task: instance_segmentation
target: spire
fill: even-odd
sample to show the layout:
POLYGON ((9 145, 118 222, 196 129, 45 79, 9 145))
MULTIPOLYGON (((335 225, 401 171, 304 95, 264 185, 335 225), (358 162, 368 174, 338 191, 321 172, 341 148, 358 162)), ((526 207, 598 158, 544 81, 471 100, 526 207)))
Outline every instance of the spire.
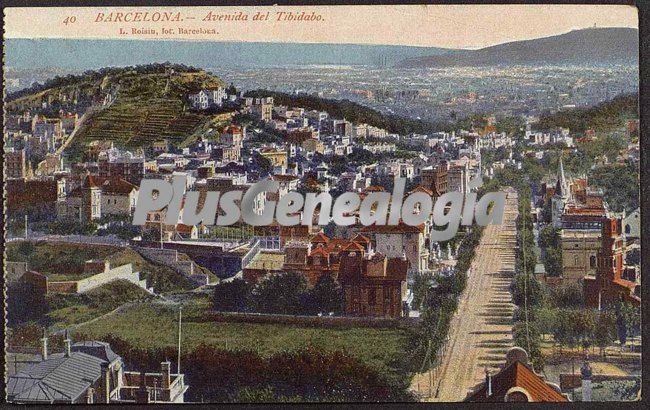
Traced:
POLYGON ((560 154, 559 164, 558 179, 556 185, 556 195, 563 196, 568 195, 568 185, 566 181, 563 164, 562 157, 560 154))

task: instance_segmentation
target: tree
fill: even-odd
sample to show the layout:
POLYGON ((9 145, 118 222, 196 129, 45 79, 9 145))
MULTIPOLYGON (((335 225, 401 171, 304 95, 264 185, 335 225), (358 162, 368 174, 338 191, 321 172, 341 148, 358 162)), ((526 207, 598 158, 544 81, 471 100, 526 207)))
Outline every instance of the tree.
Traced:
POLYGON ((216 311, 235 312, 245 311, 250 307, 251 299, 251 286, 245 281, 241 279, 235 279, 229 282, 222 282, 215 286, 213 294, 213 306, 216 311))
POLYGON ((299 314, 303 313, 303 308, 302 304, 305 296, 307 285, 305 278, 302 274, 294 272, 284 273, 272 274, 257 284, 253 290, 253 295, 258 311, 264 313, 291 314, 299 314))
POLYGON ((310 313, 328 313, 332 312, 336 313, 340 313, 342 309, 342 293, 340 288, 332 276, 328 274, 323 274, 314 287, 308 293, 305 305, 305 310, 310 313))
POLYGON ((558 277, 562 275, 562 253, 560 248, 550 247, 545 249, 544 260, 545 269, 548 275, 558 277))
POLYGON ((616 337, 616 320, 615 315, 608 311, 603 311, 599 313, 594 334, 594 344, 599 347, 601 356, 605 357, 605 348, 611 345, 614 341, 616 337))
POLYGON ((640 308, 638 308, 630 304, 626 303, 621 303, 621 313, 625 321, 627 330, 627 336, 636 336, 640 334, 641 314, 640 308))
POLYGON ((553 334, 554 342, 561 347, 565 345, 572 346, 574 345, 574 341, 573 328, 570 323, 571 319, 564 310, 560 310, 556 318, 556 324, 552 332, 553 334))
POLYGON ((264 175, 267 175, 271 173, 273 169, 273 166, 270 160, 267 158, 258 153, 256 153, 253 157, 253 164, 255 168, 260 170, 264 175))
POLYGON ((553 306, 559 308, 571 308, 583 306, 583 293, 582 288, 579 283, 565 283, 555 287, 550 290, 550 300, 553 306))
POLYGON ((513 296, 513 302, 518 306, 523 307, 526 303, 529 308, 534 306, 538 306, 542 304, 544 299, 544 288, 541 282, 531 275, 526 275, 522 273, 516 275, 512 284, 511 289, 513 296))
POLYGON ((535 311, 534 316, 541 335, 554 333, 552 332, 556 324, 557 313, 557 309, 545 308, 540 308, 535 311))
POLYGON ((574 311, 574 319, 572 322, 577 343, 584 349, 588 349, 591 345, 594 339, 594 335, 596 326, 596 317, 594 311, 590 309, 582 309, 574 311))

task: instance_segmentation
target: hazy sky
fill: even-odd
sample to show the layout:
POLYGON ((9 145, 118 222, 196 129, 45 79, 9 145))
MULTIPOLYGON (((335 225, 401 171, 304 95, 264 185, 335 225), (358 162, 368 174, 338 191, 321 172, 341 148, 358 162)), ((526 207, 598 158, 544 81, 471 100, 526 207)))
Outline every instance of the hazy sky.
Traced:
POLYGON ((587 27, 638 27, 637 9, 631 6, 609 5, 415 5, 399 6, 384 5, 380 6, 310 6, 201 7, 115 8, 5 8, 5 22, 6 36, 10 38, 75 38, 168 39, 228 41, 379 44, 428 46, 452 48, 478 48, 510 41, 549 36, 587 27), (124 12, 165 12, 182 13, 183 22, 146 22, 132 23, 96 22, 98 13, 124 12), (315 22, 275 21, 275 13, 280 11, 319 13, 323 20, 315 22), (210 12, 214 14, 237 15, 240 11, 249 15, 248 21, 226 21, 208 22, 202 20, 210 12), (213 29, 217 33, 178 34, 179 28, 194 29, 213 29), (255 12, 271 12, 269 21, 251 21, 255 12), (157 30, 155 34, 131 34, 132 28, 157 30), (64 24, 65 18, 74 16, 74 23, 64 24), (162 28, 173 29, 173 34, 162 34, 162 28))

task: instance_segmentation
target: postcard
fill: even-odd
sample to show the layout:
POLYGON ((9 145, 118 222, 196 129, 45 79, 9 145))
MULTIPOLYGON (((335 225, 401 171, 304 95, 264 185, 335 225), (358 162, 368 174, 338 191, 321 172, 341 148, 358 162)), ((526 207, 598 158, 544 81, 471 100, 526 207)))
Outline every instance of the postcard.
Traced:
POLYGON ((270 6, 4 7, 3 103, 5 346, 6 401, 18 404, 82 404, 434 402, 627 402, 641 400, 641 273, 639 61, 639 21, 636 7, 624 5, 293 5, 270 6))

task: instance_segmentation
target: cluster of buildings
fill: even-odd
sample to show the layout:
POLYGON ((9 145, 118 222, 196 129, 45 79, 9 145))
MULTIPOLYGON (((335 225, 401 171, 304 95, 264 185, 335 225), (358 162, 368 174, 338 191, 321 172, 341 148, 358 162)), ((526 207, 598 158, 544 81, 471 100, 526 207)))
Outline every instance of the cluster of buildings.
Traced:
POLYGON ((170 361, 161 362, 159 372, 150 372, 127 370, 123 358, 113 351, 108 343, 99 341, 84 341, 73 343, 66 330, 63 352, 49 352, 47 334, 42 339, 40 358, 7 378, 6 392, 8 402, 20 404, 114 404, 183 403, 185 394, 189 387, 184 380, 184 374, 172 371, 170 361))
POLYGON ((75 112, 68 112, 61 110, 56 116, 48 117, 41 114, 35 114, 30 111, 26 111, 21 114, 6 114, 5 119, 4 138, 5 150, 6 178, 23 178, 59 170, 61 166, 61 159, 57 152, 67 138, 77 126, 79 122, 79 114, 75 112))
POLYGON ((548 283, 574 282, 583 284, 585 301, 588 306, 599 308, 621 302, 627 302, 640 305, 640 282, 639 265, 626 265, 626 254, 631 248, 639 246, 639 214, 638 210, 628 215, 614 213, 608 210, 602 190, 589 187, 587 178, 575 178, 568 180, 565 175, 562 161, 560 160, 558 177, 554 186, 542 185, 544 200, 551 203, 551 223, 559 232, 562 256, 562 277, 546 277, 548 283))
MULTIPOLYGON (((208 191, 226 192, 247 189, 261 178, 268 177, 280 183, 279 192, 258 195, 253 209, 261 213, 265 200, 277 200, 290 191, 356 192, 362 195, 387 190, 395 177, 407 178, 409 191, 424 192, 436 198, 449 191, 468 192, 470 179, 482 174, 480 151, 483 146, 509 146, 514 142, 492 129, 482 132, 468 131, 401 136, 367 124, 359 124, 330 116, 327 112, 275 104, 273 97, 249 98, 234 96, 239 112, 254 118, 253 124, 229 124, 181 149, 164 139, 154 142, 150 150, 133 152, 115 147, 111 141, 93 141, 89 143, 82 162, 58 166, 35 175, 24 172, 11 174, 6 184, 9 212, 37 210, 60 218, 84 223, 111 220, 129 221, 136 206, 140 182, 144 178, 183 179, 186 191, 200 191, 198 208, 202 208, 208 191), (332 167, 332 158, 349 156, 360 152, 358 161, 345 163, 344 169, 332 167), (399 148, 419 153, 411 156, 392 156, 399 148), (271 143, 262 137, 270 134, 277 137, 271 143)), ((274 271, 301 271, 313 287, 324 274, 330 275, 339 283, 345 294, 346 313, 352 315, 395 317, 409 315, 409 282, 416 272, 429 271, 447 272, 453 268, 453 249, 443 249, 431 239, 432 221, 416 227, 406 225, 365 227, 358 223, 348 227, 337 227, 326 235, 318 224, 311 227, 245 227, 241 220, 232 229, 242 233, 241 237, 224 238, 216 227, 164 223, 166 210, 149 213, 138 246, 164 247, 164 243, 205 245, 203 263, 223 276, 227 265, 247 280, 256 281, 274 271), (217 252, 213 241, 223 243, 217 252)), ((232 100, 225 89, 201 90, 187 97, 194 109, 208 109, 232 100)))
POLYGON ((570 129, 560 127, 555 129, 550 132, 545 132, 532 130, 531 123, 527 123, 524 137, 526 142, 534 146, 542 146, 548 144, 558 144, 562 143, 571 148, 575 146, 573 137, 570 134, 570 129))

